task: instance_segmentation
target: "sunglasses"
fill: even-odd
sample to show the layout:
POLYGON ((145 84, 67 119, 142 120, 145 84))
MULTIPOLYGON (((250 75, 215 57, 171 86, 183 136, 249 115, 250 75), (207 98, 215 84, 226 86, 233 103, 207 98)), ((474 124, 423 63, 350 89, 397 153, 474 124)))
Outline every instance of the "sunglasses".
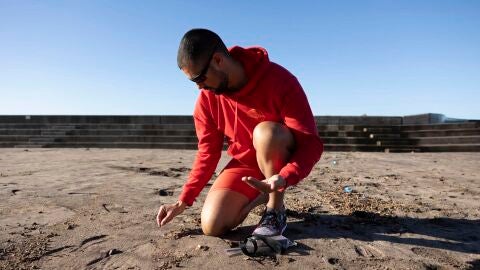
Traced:
POLYGON ((216 44, 211 54, 209 57, 207 62, 205 66, 201 71, 199 75, 193 76, 195 77, 190 78, 190 80, 196 83, 201 83, 205 81, 207 77, 206 78, 206 74, 210 66, 211 61, 215 52, 216 52, 217 46, 216 44))

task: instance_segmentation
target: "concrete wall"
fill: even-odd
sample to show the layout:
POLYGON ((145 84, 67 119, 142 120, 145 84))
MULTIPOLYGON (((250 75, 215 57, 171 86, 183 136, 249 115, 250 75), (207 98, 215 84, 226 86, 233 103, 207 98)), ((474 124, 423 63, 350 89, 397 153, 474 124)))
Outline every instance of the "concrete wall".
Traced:
POLYGON ((316 116, 315 118, 317 125, 402 125, 402 117, 398 117, 392 116, 394 117, 384 116, 316 116))
POLYGON ((403 118, 403 124, 406 125, 427 124, 431 124, 444 123, 446 118, 443 114, 429 113, 425 114, 424 114, 405 116, 403 118))
POLYGON ((193 123, 193 119, 192 116, 150 116, 134 116, 112 115, 30 115, 5 115, 0 117, 0 123, 33 124, 67 124, 90 123, 95 124, 99 123, 108 124, 169 124, 173 123, 180 124, 184 124, 193 123))
MULTIPOLYGON (((193 123, 193 119, 191 115, 174 115, 170 116, 162 115, 135 116, 121 115, 30 115, 0 115, 0 123, 33 124, 71 124, 88 123, 95 124, 99 123, 110 124, 188 124, 193 123)), ((405 125, 428 124, 444 123, 449 119, 442 114, 427 113, 418 115, 402 116, 315 116, 316 125, 405 125)), ((463 122, 467 120, 455 119, 455 122, 463 122)))

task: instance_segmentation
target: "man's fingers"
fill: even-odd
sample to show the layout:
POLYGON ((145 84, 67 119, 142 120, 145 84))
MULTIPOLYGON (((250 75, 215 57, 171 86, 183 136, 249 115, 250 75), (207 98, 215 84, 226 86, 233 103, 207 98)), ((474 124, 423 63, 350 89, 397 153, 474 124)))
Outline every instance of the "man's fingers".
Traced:
POLYGON ((243 177, 242 180, 251 186, 263 192, 267 193, 271 192, 271 188, 270 185, 262 181, 260 181, 252 177, 243 177))
POLYGON ((157 224, 160 228, 161 224, 161 221, 164 217, 166 213, 166 211, 164 207, 165 206, 161 206, 158 212, 156 220, 157 222, 157 224))
POLYGON ((271 190, 277 190, 277 188, 278 190, 277 185, 278 187, 277 182, 274 182, 270 183, 270 186, 271 190))
POLYGON ((270 185, 272 190, 276 191, 283 187, 285 185, 285 181, 272 181, 270 185))
POLYGON ((161 222, 160 225, 160 226, 164 226, 164 225, 172 220, 174 216, 173 213, 173 211, 169 211, 171 212, 168 212, 161 222))

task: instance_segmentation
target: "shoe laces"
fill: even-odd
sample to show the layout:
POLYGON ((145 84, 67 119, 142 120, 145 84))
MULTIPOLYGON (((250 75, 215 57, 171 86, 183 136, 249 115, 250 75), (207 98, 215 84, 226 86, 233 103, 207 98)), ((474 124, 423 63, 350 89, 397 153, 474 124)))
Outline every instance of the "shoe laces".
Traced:
POLYGON ((274 211, 266 211, 260 223, 261 226, 270 226, 274 227, 277 226, 278 220, 278 214, 274 211))

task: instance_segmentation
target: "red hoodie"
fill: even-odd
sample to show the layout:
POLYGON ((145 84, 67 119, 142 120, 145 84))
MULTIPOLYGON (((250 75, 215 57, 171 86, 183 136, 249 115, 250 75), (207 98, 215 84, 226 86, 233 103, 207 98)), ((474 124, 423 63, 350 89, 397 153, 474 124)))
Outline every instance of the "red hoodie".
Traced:
POLYGON ((266 50, 258 47, 250 48, 233 47, 229 50, 232 57, 241 62, 249 79, 247 84, 237 92, 227 95, 216 95, 211 91, 202 89, 196 103, 193 115, 198 139, 198 151, 188 180, 184 187, 179 199, 191 206, 195 199, 205 186, 212 176, 220 158, 225 136, 228 140, 228 148, 227 153, 234 158, 246 164, 256 164, 256 156, 252 141, 253 128, 262 121, 272 121, 285 124, 293 133, 296 143, 296 148, 289 161, 281 170, 279 174, 285 178, 288 186, 294 185, 307 176, 323 152, 323 142, 319 137, 313 115, 302 87, 294 76, 284 68, 277 64, 270 62, 266 50))

